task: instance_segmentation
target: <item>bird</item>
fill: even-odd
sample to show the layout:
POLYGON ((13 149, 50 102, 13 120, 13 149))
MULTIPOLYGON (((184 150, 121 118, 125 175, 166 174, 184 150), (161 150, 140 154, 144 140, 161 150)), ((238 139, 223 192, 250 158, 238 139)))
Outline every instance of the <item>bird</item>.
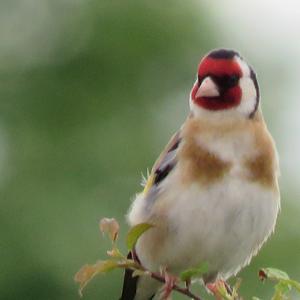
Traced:
MULTIPOLYGON (((274 141, 265 123, 260 104, 260 92, 256 74, 253 69, 238 52, 230 49, 214 49, 203 57, 198 66, 196 80, 191 90, 189 100, 190 111, 184 123, 172 137, 155 163, 148 177, 142 192, 137 194, 129 210, 127 217, 130 227, 142 223, 149 223, 155 225, 139 238, 130 257, 134 256, 142 266, 154 273, 164 268, 173 275, 206 262, 210 268, 201 278, 204 284, 227 279, 235 275, 244 267, 250 263, 252 257, 257 254, 261 247, 273 232, 280 209, 280 192, 278 183, 279 171, 278 155, 274 141)), ((148 276, 132 277, 132 271, 127 269, 125 273, 121 300, 144 300, 157 299, 161 284, 148 276)))

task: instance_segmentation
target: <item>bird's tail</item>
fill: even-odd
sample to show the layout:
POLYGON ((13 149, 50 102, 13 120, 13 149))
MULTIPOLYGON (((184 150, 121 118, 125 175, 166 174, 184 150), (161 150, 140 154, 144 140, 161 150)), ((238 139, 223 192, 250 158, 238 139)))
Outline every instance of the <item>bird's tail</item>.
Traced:
MULTIPOLYGON (((149 300, 154 299, 155 295, 157 291, 160 286, 160 284, 151 278, 147 276, 138 276, 132 277, 133 271, 129 269, 126 269, 125 272, 124 277, 122 294, 120 299, 118 300, 149 300)), ((132 259, 132 253, 130 252, 127 257, 128 259, 132 259)))
MULTIPOLYGON (((128 269, 126 269, 125 272, 124 277, 122 294, 120 300, 134 300, 135 298, 138 280, 139 278, 138 276, 134 277, 132 276, 133 272, 132 270, 128 269)), ((132 254, 130 251, 127 257, 128 259, 132 259, 132 254)))

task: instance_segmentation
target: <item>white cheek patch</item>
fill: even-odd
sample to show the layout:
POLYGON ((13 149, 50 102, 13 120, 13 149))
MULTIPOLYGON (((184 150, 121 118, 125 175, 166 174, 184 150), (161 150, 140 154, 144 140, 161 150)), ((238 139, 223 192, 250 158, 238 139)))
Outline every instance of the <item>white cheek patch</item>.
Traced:
POLYGON ((236 109, 238 112, 246 116, 250 116, 254 111, 256 106, 257 101, 257 91, 253 81, 251 77, 251 71, 247 63, 239 57, 236 56, 235 59, 236 61, 239 65, 242 71, 242 76, 239 82, 239 85, 241 89, 242 93, 241 103, 240 104, 236 109))
POLYGON ((234 60, 237 62, 240 67, 242 71, 242 76, 245 77, 250 77, 250 69, 246 62, 241 59, 240 57, 236 56, 235 56, 234 60))
POLYGON ((240 105, 235 109, 245 116, 249 116, 255 110, 257 99, 257 92, 254 84, 252 79, 249 77, 242 77, 239 82, 240 87, 242 91, 242 96, 240 105))

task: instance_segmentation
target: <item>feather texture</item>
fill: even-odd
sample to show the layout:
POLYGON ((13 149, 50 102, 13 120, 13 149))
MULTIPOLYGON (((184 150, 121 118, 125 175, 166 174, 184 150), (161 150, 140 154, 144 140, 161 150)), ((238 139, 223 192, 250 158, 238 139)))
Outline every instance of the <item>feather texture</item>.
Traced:
MULTIPOLYGON (((277 154, 274 142, 265 124, 259 105, 259 90, 255 73, 237 52, 224 49, 220 49, 212 52, 202 59, 199 65, 197 78, 190 95, 190 103, 191 113, 181 128, 171 139, 154 165, 148 178, 143 192, 137 195, 129 211, 128 220, 131 226, 144 222, 154 224, 153 228, 143 234, 136 243, 135 250, 142 265, 150 271, 158 271, 162 266, 175 275, 187 269, 205 262, 209 264, 209 270, 203 277, 204 282, 220 278, 225 280, 247 265, 273 231, 280 208, 280 196, 278 184, 279 167, 277 154), (210 81, 214 82, 209 87, 204 83, 210 81)), ((156 292, 160 285, 152 279, 144 276, 134 282, 129 271, 125 275, 123 294, 134 298, 124 297, 120 300, 149 300, 156 292)))

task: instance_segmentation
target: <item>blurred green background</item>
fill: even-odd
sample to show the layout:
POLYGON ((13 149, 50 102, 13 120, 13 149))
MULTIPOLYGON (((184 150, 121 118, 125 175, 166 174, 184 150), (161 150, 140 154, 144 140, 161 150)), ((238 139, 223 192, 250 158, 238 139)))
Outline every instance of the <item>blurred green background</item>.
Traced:
MULTIPOLYGON (((247 300, 252 294, 268 300, 272 287, 260 283, 257 277, 258 267, 269 266, 282 268, 295 278, 300 279, 299 207, 298 203, 299 187, 298 129, 300 125, 297 114, 297 81, 293 79, 300 63, 285 58, 300 45, 289 34, 284 37, 290 46, 283 51, 277 40, 286 31, 271 30, 260 15, 267 6, 261 6, 258 1, 253 1, 246 18, 240 16, 246 9, 233 0, 220 4, 216 1, 174 1, 36 0, 21 1, 13 0, 0 0, 0 186, 0 246, 1 269, 0 276, 1 300, 78 299, 78 287, 73 281, 74 274, 85 263, 92 263, 104 256, 110 242, 101 237, 98 230, 98 221, 104 216, 117 218, 122 224, 122 237, 127 229, 124 218, 134 194, 140 190, 141 172, 146 173, 172 133, 178 129, 188 112, 188 94, 194 80, 198 60, 210 49, 222 46, 239 50, 254 66, 258 74, 262 92, 262 104, 269 127, 277 142, 282 161, 282 208, 276 233, 250 265, 239 275, 243 278, 242 293, 247 300), (251 19, 251 9, 259 19, 255 21, 251 19)), ((119 299, 122 282, 122 271, 117 271, 93 280, 84 292, 84 299, 119 299)), ((292 10, 285 12, 278 2, 274 7, 291 21, 295 15, 292 10)), ((284 28, 294 30, 300 27, 287 22, 284 28)), ((177 295, 174 299, 185 299, 177 295)))

